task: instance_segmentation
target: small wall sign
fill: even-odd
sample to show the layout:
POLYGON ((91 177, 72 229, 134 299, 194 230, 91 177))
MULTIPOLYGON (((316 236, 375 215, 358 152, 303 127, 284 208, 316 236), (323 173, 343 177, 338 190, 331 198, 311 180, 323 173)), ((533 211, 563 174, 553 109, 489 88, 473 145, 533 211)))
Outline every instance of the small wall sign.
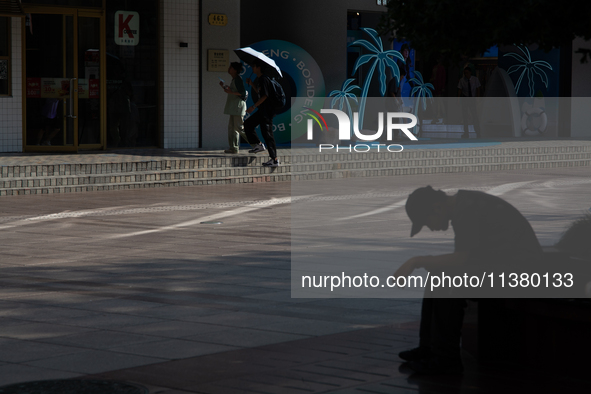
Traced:
POLYGON ((229 50, 219 49, 208 49, 208 57, 207 61, 208 66, 206 70, 216 72, 227 72, 229 65, 229 50))
POLYGON ((227 15, 223 14, 209 14, 209 16, 208 20, 210 25, 223 26, 227 25, 227 15))

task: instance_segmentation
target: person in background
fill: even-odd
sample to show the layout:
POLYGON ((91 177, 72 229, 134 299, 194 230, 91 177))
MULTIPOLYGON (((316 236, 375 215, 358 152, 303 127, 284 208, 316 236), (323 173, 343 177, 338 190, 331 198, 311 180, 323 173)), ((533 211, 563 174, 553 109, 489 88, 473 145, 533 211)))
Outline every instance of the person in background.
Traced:
POLYGON ((457 93, 458 97, 462 98, 461 103, 462 112, 464 123, 464 130, 461 138, 469 138, 469 125, 473 123, 474 130, 478 139, 480 135, 479 121, 475 97, 480 97, 480 89, 481 85, 477 77, 473 76, 470 67, 465 67, 463 71, 463 76, 459 80, 457 88, 458 88, 457 93))
POLYGON ((258 109, 256 113, 249 117, 245 122, 245 130, 248 140, 255 147, 248 153, 257 153, 265 150, 265 146, 260 141, 256 134, 255 128, 260 125, 261 133, 266 144, 270 160, 264 163, 263 166, 270 167, 277 167, 279 163, 273 132, 273 118, 275 114, 275 110, 269 98, 273 93, 272 83, 270 79, 263 71, 264 63, 255 61, 251 66, 257 77, 254 82, 247 78, 246 83, 252 87, 252 92, 254 105, 247 109, 247 113, 251 113, 258 109))
POLYGON ((224 114, 229 115, 228 132, 228 138, 229 148, 224 151, 224 153, 233 154, 239 153, 240 137, 242 137, 248 142, 244 129, 244 116, 246 112, 246 103, 247 93, 242 78, 240 77, 243 67, 241 63, 237 62, 232 62, 228 69, 228 73, 232 78, 230 85, 224 85, 224 81, 220 81, 220 85, 227 94, 227 98, 224 110, 224 114))
MULTIPOLYGON (((400 51, 405 61, 397 60, 397 64, 400 70, 405 69, 406 83, 410 84, 411 90, 415 83, 411 83, 410 80, 412 78, 411 73, 411 67, 413 67, 410 56, 410 49, 408 44, 402 44, 400 51)), ((404 82, 401 77, 400 83, 401 87, 404 82)))

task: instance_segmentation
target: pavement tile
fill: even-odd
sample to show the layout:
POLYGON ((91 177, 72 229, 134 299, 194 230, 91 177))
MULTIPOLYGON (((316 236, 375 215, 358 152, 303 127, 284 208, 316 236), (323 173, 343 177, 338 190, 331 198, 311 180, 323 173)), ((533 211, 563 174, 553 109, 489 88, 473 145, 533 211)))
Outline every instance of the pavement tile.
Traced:
POLYGON ((44 339, 40 340, 45 343, 49 343, 80 348, 87 349, 100 349, 105 350, 118 347, 124 345, 129 345, 157 341, 159 338, 151 336, 130 334, 111 330, 98 330, 79 334, 68 335, 44 339))
POLYGON ((363 378, 358 377, 347 376, 347 374, 330 371, 316 371, 312 365, 307 370, 300 367, 296 367, 287 371, 276 371, 275 375, 293 379, 300 379, 304 381, 308 381, 319 384, 330 385, 337 387, 344 387, 366 383, 369 381, 364 378, 371 378, 367 376, 363 378))
POLYGON ((169 305, 147 309, 139 312, 134 312, 133 316, 139 316, 160 319, 186 321, 192 321, 203 316, 211 316, 227 312, 227 309, 223 308, 216 308, 200 307, 198 303, 194 302, 192 306, 169 305))
POLYGON ((261 394, 262 392, 258 390, 254 391, 243 388, 235 388, 215 383, 211 384, 200 384, 188 386, 186 389, 193 393, 208 394, 247 394, 252 393, 261 394))
POLYGON ((11 363, 19 363, 53 357, 60 355, 72 354, 85 350, 83 349, 71 346, 65 346, 29 341, 5 338, 0 338, 0 347, 2 350, 0 353, 0 361, 11 363))
POLYGON ((355 324, 351 324, 318 320, 300 319, 293 321, 295 319, 289 319, 290 321, 269 324, 264 327, 269 330, 305 335, 316 336, 325 335, 365 328, 370 328, 374 326, 355 324))
POLYGON ((253 327, 266 327, 274 323, 282 323, 290 321, 292 322, 297 321, 297 319, 288 317, 274 315, 270 315, 258 313, 240 312, 230 312, 226 313, 209 316, 201 317, 193 320, 199 322, 222 325, 232 327, 242 327, 246 328, 253 327))
POLYGON ((70 319, 64 319, 62 322, 67 325, 100 329, 119 329, 125 327, 142 325, 163 322, 163 319, 159 319, 147 317, 110 313, 93 313, 86 316, 70 319))
POLYGON ((97 311, 119 313, 133 313, 134 311, 163 306, 159 303, 125 299, 121 298, 117 298, 115 299, 110 299, 99 301, 92 301, 85 304, 83 308, 93 311, 97 311))
POLYGON ((73 354, 58 356, 25 363, 31 366, 69 372, 91 374, 137 366, 146 365, 165 361, 164 358, 149 357, 98 350, 87 350, 73 354))
POLYGON ((306 338, 307 336, 282 333, 265 330, 260 330, 244 328, 234 328, 202 333, 202 334, 187 337, 184 339, 213 343, 222 344, 240 347, 255 347, 275 343, 284 342, 306 338))
POLYGON ((117 346, 110 349, 116 352, 153 357, 172 360, 199 356, 209 354, 234 350, 238 347, 212 343, 191 341, 189 340, 170 339, 157 341, 139 343, 122 346, 117 346))
POLYGON ((20 303, 18 309, 14 309, 4 312, 8 315, 14 318, 22 320, 27 320, 32 322, 49 323, 55 323, 67 325, 66 321, 70 320, 83 319, 95 315, 95 312, 78 309, 54 307, 55 306, 43 306, 33 303, 20 303))
POLYGON ((217 332, 226 328, 218 325, 197 323, 192 322, 174 321, 170 321, 161 322, 134 326, 129 326, 120 328, 121 331, 132 333, 148 335, 155 337, 176 338, 194 337, 211 332, 217 332))
POLYGON ((328 392, 338 388, 339 386, 335 384, 319 383, 299 378, 291 378, 284 376, 279 376, 272 374, 254 374, 243 377, 240 381, 263 383, 276 388, 275 392, 281 392, 280 389, 288 388, 291 389, 296 389, 301 391, 314 392, 328 392))
POLYGON ((41 368, 20 364, 5 364, 0 366, 0 386, 9 385, 24 382, 39 380, 60 379, 65 379, 74 378, 81 375, 78 373, 68 372, 45 368, 41 368))
POLYGON ((37 340, 71 334, 88 332, 93 330, 77 327, 67 326, 55 324, 31 322, 33 323, 4 327, 0 325, 0 337, 12 338, 26 340, 37 340))
POLYGON ((312 391, 297 384, 292 385, 286 384, 277 385, 270 382, 260 382, 244 379, 228 379, 210 386, 211 388, 205 388, 206 392, 213 389, 217 389, 217 387, 225 388, 235 390, 242 390, 246 393, 270 393, 293 394, 300 394, 303 392, 308 392, 312 391))

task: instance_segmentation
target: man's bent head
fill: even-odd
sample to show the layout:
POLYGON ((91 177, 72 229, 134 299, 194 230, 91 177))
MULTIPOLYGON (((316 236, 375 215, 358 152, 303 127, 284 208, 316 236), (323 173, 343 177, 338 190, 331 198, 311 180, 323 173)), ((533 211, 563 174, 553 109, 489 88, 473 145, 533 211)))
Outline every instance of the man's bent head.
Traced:
POLYGON ((412 222, 411 237, 420 232, 423 226, 427 225, 432 231, 439 230, 447 230, 449 222, 444 206, 448 196, 442 190, 435 190, 430 186, 426 186, 415 190, 408 198, 405 206, 407 214, 412 222))

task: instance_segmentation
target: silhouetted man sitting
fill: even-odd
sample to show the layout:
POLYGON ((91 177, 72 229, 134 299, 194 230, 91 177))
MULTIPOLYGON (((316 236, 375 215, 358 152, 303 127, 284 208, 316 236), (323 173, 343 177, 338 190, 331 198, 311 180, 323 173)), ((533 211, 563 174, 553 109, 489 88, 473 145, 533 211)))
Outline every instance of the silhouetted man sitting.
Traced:
MULTIPOLYGON (((406 211, 412 222, 411 237, 415 235, 426 225, 431 231, 446 231, 451 221, 455 236, 453 253, 431 256, 417 256, 408 260, 396 271, 395 276, 409 276, 415 269, 424 268, 433 275, 443 271, 447 274, 459 274, 476 270, 485 271, 487 267, 493 267, 497 272, 505 271, 504 267, 511 267, 526 262, 535 262, 541 255, 542 249, 531 226, 525 217, 509 203, 498 197, 476 191, 460 190, 452 196, 428 186, 416 190, 409 196, 406 205, 406 211)), ((399 353, 400 358, 409 362, 408 366, 417 373, 462 373, 463 367, 460 356, 460 346, 461 330, 466 302, 457 289, 440 287, 433 291, 427 286, 422 304, 419 347, 399 353)))

